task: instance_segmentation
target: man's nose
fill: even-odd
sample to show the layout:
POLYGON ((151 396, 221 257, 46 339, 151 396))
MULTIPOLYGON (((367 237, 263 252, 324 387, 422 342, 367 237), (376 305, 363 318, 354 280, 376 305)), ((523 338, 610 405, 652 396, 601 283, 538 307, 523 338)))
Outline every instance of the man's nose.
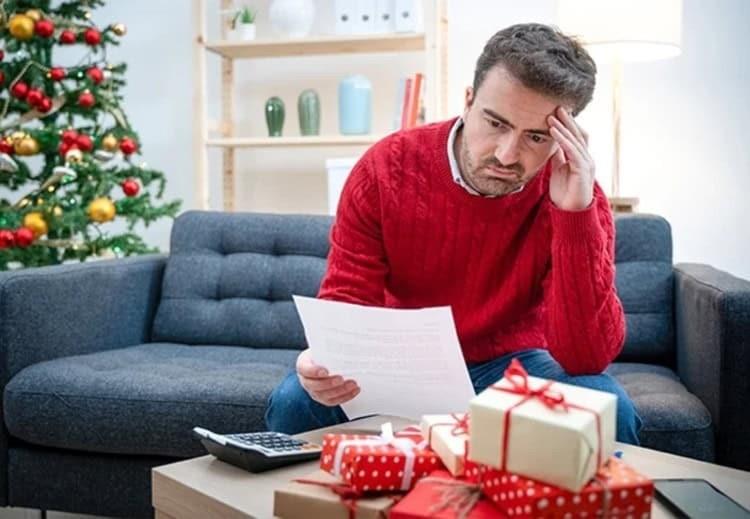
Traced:
POLYGON ((502 164, 507 166, 518 162, 520 158, 520 152, 519 148, 520 144, 518 137, 511 135, 505 135, 500 138, 495 149, 495 158, 502 164))

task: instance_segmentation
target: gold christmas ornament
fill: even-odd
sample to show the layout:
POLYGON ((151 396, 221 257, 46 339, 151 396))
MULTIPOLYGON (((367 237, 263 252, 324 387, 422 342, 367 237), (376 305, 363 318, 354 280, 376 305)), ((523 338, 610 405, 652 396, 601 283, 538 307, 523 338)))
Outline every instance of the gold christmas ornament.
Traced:
POLYGON ((28 134, 22 131, 14 131, 10 136, 10 140, 15 144, 16 142, 28 137, 28 134))
POLYGON ((16 154, 23 156, 33 155, 39 152, 39 146, 38 141, 32 137, 25 137, 15 143, 14 148, 16 154))
POLYGON ((23 222, 23 226, 28 228, 32 230, 35 239, 48 233, 48 226, 43 216, 40 212, 32 212, 25 215, 23 222))
POLYGON ((118 149, 118 141, 116 137, 111 134, 107 134, 102 140, 102 147, 107 151, 114 151, 118 149))
POLYGON ((25 12, 25 15, 32 19, 34 22, 39 21, 42 17, 42 12, 36 9, 30 9, 25 12))
POLYGON ((63 209, 59 206, 55 206, 53 209, 53 215, 56 217, 62 217, 63 213, 63 209))
POLYGON ((23 41, 31 39, 34 34, 34 20, 29 16, 25 14, 16 14, 11 17, 8 23, 8 28, 12 36, 23 41))
POLYGON ((124 23, 117 23, 112 25, 112 29, 114 33, 118 36, 122 37, 123 36, 127 33, 127 29, 124 23))
POLYGON ((66 152, 65 157, 66 162, 73 163, 80 163, 83 159, 83 153, 78 149, 73 148, 66 152))
POLYGON ((89 206, 87 211, 90 219, 96 222, 101 223, 107 222, 113 220, 116 213, 116 209, 114 203, 109 198, 101 197, 92 201, 89 206))

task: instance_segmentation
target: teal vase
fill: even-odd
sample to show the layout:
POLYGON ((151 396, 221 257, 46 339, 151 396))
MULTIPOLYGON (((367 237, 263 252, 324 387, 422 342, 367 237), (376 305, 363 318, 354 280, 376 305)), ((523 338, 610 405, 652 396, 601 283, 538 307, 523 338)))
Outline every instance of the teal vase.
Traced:
POLYGON ((285 107, 283 101, 278 97, 274 96, 267 100, 265 106, 265 114, 268 131, 270 137, 281 137, 285 115, 285 107))
POLYGON ((319 135, 320 129, 320 116, 321 112, 319 95, 315 90, 307 89, 300 93, 298 100, 298 112, 299 118, 300 134, 304 136, 310 136, 319 135))
POLYGON ((372 89, 370 81, 362 75, 354 75, 343 79, 339 84, 338 92, 339 98, 339 129, 341 134, 348 135, 361 135, 370 133, 372 114, 372 89))

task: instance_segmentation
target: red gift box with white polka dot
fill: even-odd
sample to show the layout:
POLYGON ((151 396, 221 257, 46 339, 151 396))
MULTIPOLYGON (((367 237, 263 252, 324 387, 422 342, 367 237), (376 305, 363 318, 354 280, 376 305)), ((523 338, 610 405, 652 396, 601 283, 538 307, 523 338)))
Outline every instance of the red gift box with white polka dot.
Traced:
MULTIPOLYGON (((358 492, 378 492, 409 491, 419 479, 428 475, 433 471, 445 468, 437 455, 425 445, 420 445, 421 435, 412 439, 410 448, 405 449, 392 445, 379 436, 343 434, 326 434, 323 439, 320 468, 334 475, 358 492)), ((402 438, 401 446, 405 445, 402 438)))
POLYGON ((612 457, 591 482, 586 485, 580 492, 575 493, 534 480, 471 462, 467 465, 467 478, 480 484, 483 494, 502 512, 510 518, 558 518, 562 519, 607 517, 618 519, 648 519, 650 515, 654 489, 653 482, 648 478, 640 474, 617 458, 612 457))

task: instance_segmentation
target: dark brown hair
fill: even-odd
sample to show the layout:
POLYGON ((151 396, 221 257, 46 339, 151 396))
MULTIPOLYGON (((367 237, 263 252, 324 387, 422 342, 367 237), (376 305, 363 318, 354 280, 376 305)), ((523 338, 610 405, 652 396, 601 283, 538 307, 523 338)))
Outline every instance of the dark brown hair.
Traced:
POLYGON ((502 66, 526 87, 545 95, 571 103, 574 115, 580 113, 592 99, 595 85, 596 65, 591 57, 578 41, 564 34, 556 28, 538 23, 526 23, 513 25, 497 32, 486 44, 477 62, 474 76, 473 87, 475 93, 490 69, 495 66, 502 66))

